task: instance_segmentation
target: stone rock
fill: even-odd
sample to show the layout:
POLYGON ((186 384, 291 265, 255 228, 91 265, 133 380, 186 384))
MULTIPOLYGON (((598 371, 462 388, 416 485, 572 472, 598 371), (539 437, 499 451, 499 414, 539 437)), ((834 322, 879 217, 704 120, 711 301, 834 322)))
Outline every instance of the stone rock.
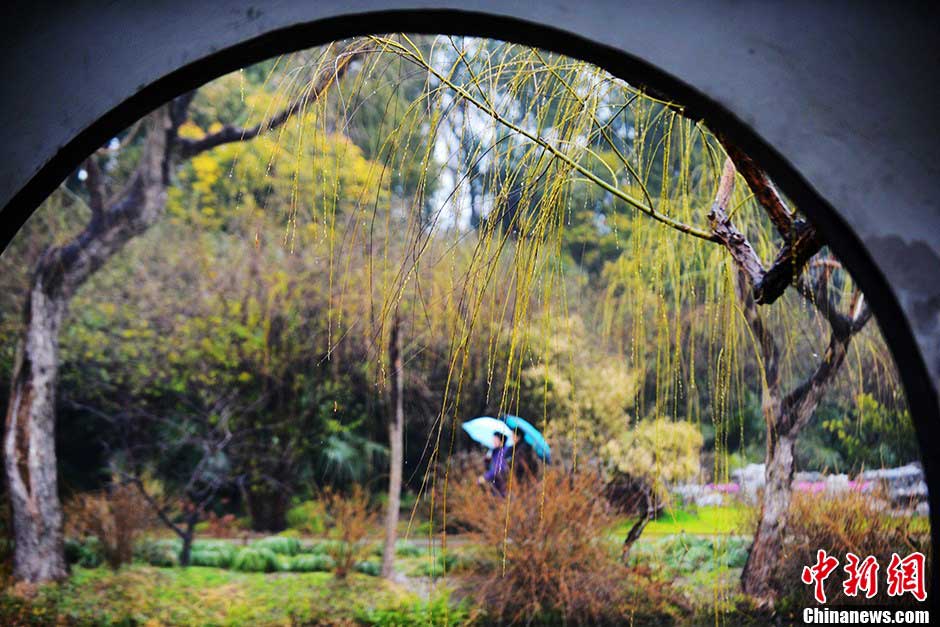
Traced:
POLYGON ((899 505, 922 502, 927 499, 927 487, 922 467, 919 463, 914 462, 900 467, 867 471, 862 473, 860 478, 865 481, 869 481, 883 488, 890 501, 899 505))
POLYGON ((756 501, 759 490, 763 488, 765 484, 765 464, 750 464, 742 468, 736 470, 731 473, 731 477, 740 487, 742 497, 753 502, 756 501))

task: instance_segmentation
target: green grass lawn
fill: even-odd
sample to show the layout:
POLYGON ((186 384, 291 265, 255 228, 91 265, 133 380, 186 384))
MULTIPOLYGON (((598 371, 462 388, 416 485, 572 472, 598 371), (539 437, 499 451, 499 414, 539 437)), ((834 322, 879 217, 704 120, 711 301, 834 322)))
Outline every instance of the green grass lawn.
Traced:
POLYGON ((320 624, 365 624, 390 621, 399 625, 395 617, 408 615, 427 624, 430 614, 440 614, 443 604, 439 601, 427 604, 398 586, 380 578, 354 574, 344 583, 338 583, 330 573, 243 573, 213 568, 159 568, 135 564, 115 573, 105 568, 87 569, 74 567, 71 578, 61 586, 45 586, 32 601, 24 604, 5 595, 0 611, 0 622, 6 624, 155 625, 267 625, 320 624))
MULTIPOLYGON (((665 511, 658 519, 651 521, 643 531, 643 537, 663 536, 680 534, 705 535, 739 535, 746 534, 745 524, 747 517, 747 508, 742 505, 733 504, 721 506, 708 506, 690 510, 678 509, 665 511)), ((623 521, 615 530, 616 536, 625 536, 635 519, 631 518, 623 521)))

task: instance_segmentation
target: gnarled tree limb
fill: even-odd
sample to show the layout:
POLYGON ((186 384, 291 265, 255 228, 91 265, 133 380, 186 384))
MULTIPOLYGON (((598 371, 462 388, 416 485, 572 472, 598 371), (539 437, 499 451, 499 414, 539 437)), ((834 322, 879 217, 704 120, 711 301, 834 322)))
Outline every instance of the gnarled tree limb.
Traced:
POLYGON ((734 186, 735 168, 732 160, 726 159, 716 198, 707 216, 713 234, 720 243, 728 250, 737 266, 749 279, 752 285, 757 285, 762 281, 765 273, 760 259, 745 235, 734 226, 728 214, 727 209, 734 186))
POLYGON ((814 226, 794 215, 764 171, 757 166, 755 162, 722 134, 717 134, 718 138, 735 167, 745 180, 754 196, 762 206, 784 242, 777 256, 760 281, 754 283, 755 300, 760 304, 772 304, 783 294, 796 277, 800 275, 806 262, 821 249, 822 243, 814 226))
POLYGON ((180 155, 185 159, 220 145, 253 139, 263 132, 275 129, 287 122, 293 115, 303 110, 307 103, 318 99, 320 95, 345 74, 352 62, 366 51, 368 40, 357 40, 338 53, 333 59, 322 67, 318 74, 301 95, 292 101, 284 108, 268 119, 250 127, 243 127, 227 124, 217 131, 198 139, 180 138, 178 142, 180 155))

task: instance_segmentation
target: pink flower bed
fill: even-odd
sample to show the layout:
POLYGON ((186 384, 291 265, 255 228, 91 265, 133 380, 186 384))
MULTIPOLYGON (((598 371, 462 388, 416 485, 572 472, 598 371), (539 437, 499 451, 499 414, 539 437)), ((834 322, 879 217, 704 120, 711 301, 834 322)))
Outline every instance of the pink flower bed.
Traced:
MULTIPOLYGON (((793 486, 796 491, 813 494, 817 494, 825 491, 826 486, 826 482, 822 481, 813 482, 803 481, 796 481, 793 486)), ((870 481, 857 481, 851 480, 847 482, 849 491, 867 491, 874 483, 870 481)))

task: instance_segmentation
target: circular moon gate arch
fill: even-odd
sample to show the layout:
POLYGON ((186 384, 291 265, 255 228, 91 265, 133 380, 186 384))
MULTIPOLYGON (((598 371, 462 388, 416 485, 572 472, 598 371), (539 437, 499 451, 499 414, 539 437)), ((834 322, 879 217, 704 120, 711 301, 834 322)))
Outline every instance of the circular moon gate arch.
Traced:
MULTIPOLYGON (((0 247, 4 248, 29 215, 89 153, 153 108, 220 75, 268 57, 355 35, 396 31, 486 36, 544 48, 595 63, 618 76, 684 105, 687 113, 728 136, 763 166, 814 223, 863 288, 896 360, 918 435, 929 489, 932 547, 940 546, 940 462, 931 458, 932 443, 940 441, 940 163, 940 81, 936 80, 940 46, 934 30, 940 10, 929 4, 897 6, 842 1, 788 3, 717 1, 679 4, 660 0, 318 0, 280 0, 263 4, 242 0, 181 3, 16 0, 2 10, 0 68, 0 247)), ((931 568, 932 589, 939 593, 940 571, 931 568)))

